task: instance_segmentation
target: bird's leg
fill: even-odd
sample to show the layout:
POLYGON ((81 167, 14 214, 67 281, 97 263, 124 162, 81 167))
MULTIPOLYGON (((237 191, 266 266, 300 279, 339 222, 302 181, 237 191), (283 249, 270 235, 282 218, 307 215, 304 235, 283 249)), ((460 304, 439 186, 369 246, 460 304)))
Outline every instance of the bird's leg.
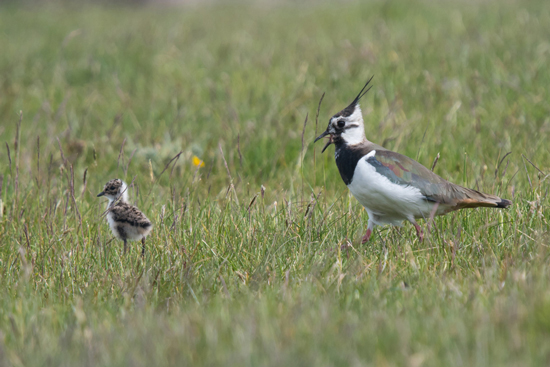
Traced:
POLYGON ((141 243, 142 241, 142 257, 146 256, 145 255, 145 237, 143 237, 141 243))
POLYGON ((124 250, 123 254, 126 255, 127 249, 127 241, 128 240, 124 239, 124 250))
POLYGON ((372 230, 369 228, 368 227, 366 233, 362 238, 362 244, 364 244, 369 241, 372 234, 372 230))
POLYGON ((424 238, 424 234, 422 229, 419 224, 414 221, 411 221, 411 222, 414 226, 416 230, 417 234, 417 236, 420 242, 423 242, 424 238))
POLYGON ((364 244, 369 241, 372 234, 373 226, 374 228, 374 223, 370 220, 369 219, 366 233, 362 238, 362 244, 364 244))

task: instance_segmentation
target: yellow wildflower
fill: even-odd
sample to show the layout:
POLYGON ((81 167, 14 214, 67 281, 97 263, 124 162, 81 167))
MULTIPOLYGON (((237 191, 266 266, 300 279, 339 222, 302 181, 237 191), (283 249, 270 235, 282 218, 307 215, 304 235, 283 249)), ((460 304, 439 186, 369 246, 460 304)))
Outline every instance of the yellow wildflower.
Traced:
POLYGON ((192 158, 192 164, 197 167, 203 167, 205 165, 203 161, 201 159, 194 155, 192 158))

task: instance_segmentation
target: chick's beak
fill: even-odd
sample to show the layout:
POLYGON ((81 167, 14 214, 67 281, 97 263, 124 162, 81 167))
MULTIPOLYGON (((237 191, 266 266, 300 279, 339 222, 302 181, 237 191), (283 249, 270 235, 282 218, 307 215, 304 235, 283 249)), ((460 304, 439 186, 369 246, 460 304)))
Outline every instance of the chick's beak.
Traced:
POLYGON ((331 143, 332 145, 332 137, 328 131, 326 131, 324 132, 314 140, 314 143, 321 139, 322 138, 328 135, 329 137, 329 138, 325 146, 323 147, 322 152, 322 154, 331 143))
POLYGON ((105 194, 105 192, 104 191, 100 192, 97 196, 98 197, 104 196, 105 194))

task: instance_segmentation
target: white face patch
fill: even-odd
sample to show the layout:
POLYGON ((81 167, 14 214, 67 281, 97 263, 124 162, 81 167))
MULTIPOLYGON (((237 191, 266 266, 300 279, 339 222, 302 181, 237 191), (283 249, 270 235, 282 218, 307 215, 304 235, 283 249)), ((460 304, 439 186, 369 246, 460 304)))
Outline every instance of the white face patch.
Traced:
MULTIPOLYGON (((366 139, 365 136, 363 119, 361 110, 358 104, 355 109, 352 115, 345 118, 346 125, 344 130, 341 135, 345 142, 350 145, 354 145, 358 144, 362 142, 366 139)), ((334 123, 337 123, 337 118, 334 123)))

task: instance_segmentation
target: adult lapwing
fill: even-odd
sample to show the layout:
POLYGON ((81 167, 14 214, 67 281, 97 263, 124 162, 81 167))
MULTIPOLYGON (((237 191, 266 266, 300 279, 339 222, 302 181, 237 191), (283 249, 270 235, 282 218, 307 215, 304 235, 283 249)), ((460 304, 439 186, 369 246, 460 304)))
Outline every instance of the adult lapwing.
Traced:
POLYGON ((113 179, 106 183, 102 192, 97 195, 99 197, 103 196, 107 197, 109 201, 107 206, 106 217, 112 232, 116 237, 124 241, 124 254, 126 254, 127 248, 127 240, 142 240, 142 257, 145 252, 145 239, 152 229, 152 223, 138 208, 128 203, 127 185, 121 179, 113 179))
POLYGON ((442 215, 458 209, 484 207, 505 208, 511 205, 511 201, 454 184, 445 180, 411 158, 389 150, 367 140, 365 136, 363 119, 359 101, 370 89, 369 85, 372 76, 349 106, 330 118, 327 129, 315 141, 328 136, 328 141, 321 152, 324 152, 330 144, 335 144, 335 158, 341 177, 353 195, 365 208, 369 217, 366 233, 361 240, 363 244, 370 239, 374 225, 400 225, 406 220, 414 224, 419 240, 423 241, 423 231, 416 221, 419 217, 426 219, 436 215, 442 215))

